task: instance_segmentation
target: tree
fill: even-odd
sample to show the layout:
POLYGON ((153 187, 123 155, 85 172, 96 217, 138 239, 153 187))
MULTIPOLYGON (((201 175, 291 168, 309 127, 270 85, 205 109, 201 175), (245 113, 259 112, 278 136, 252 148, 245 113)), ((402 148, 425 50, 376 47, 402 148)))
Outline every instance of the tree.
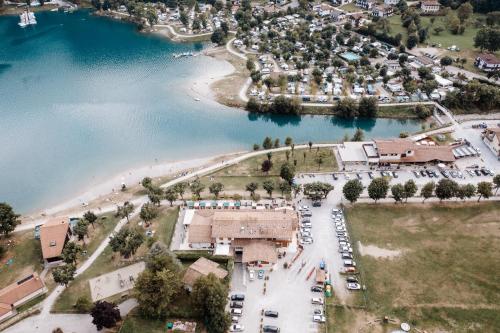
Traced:
POLYGON ((423 198, 423 202, 427 199, 431 197, 432 197, 434 191, 436 186, 434 182, 427 182, 421 189, 421 195, 424 199, 423 198))
POLYGON ((154 205, 149 203, 146 203, 142 205, 139 216, 147 225, 155 218, 158 216, 158 210, 154 205))
POLYGON ((280 181, 278 185, 279 190, 281 191, 281 194, 283 197, 284 193, 290 193, 291 189, 291 188, 290 184, 286 181, 280 181))
POLYGON ((173 187, 170 187, 165 190, 165 199, 169 201, 170 202, 170 206, 172 206, 174 201, 177 200, 178 194, 173 187))
POLYGON ((135 208, 133 204, 127 201, 125 202, 124 202, 123 206, 119 206, 117 207, 117 211, 115 215, 116 217, 125 218, 127 219, 127 222, 129 222, 129 218, 130 214, 134 211, 135 208))
POLYGON ((351 140, 359 142, 359 141, 363 141, 364 137, 364 132, 361 128, 357 128, 356 131, 351 140))
POLYGON ((409 34, 407 41, 407 45, 405 45, 409 48, 407 49, 411 49, 417 46, 419 40, 416 34, 411 34, 410 36, 409 34))
POLYGON ((468 19, 469 19, 473 12, 473 8, 471 4, 469 2, 465 2, 460 5, 457 10, 457 16, 462 24, 468 19))
POLYGON ((253 60, 251 59, 247 59, 246 66, 247 70, 251 72, 255 70, 255 64, 253 60))
POLYGON ((458 185, 455 181, 448 179, 442 179, 437 183, 435 191, 436 196, 440 199, 440 201, 454 197, 458 187, 458 185))
POLYGON ((267 149, 271 149, 272 147, 272 138, 268 137, 266 137, 263 142, 262 147, 267 150, 267 149))
POLYGON ((223 45, 225 41, 226 36, 221 28, 216 28, 218 29, 215 29, 211 37, 211 40, 212 42, 217 44, 218 45, 223 45))
POLYGON ((95 229, 94 223, 95 223, 98 217, 92 212, 91 211, 87 211, 83 216, 83 217, 86 221, 92 225, 93 229, 95 229))
POLYGON ((205 185, 204 185, 197 179, 191 183, 190 188, 191 192, 199 199, 197 200, 201 199, 201 192, 205 189, 205 185))
POLYGON ((472 184, 466 184, 460 187, 464 197, 469 199, 475 195, 476 191, 476 186, 475 186, 472 184))
POLYGON ((73 232, 77 237, 79 241, 83 241, 84 245, 85 243, 85 236, 89 235, 88 234, 88 223, 86 220, 80 219, 73 228, 73 232))
POLYGON ((124 258, 128 258, 132 255, 134 255, 137 250, 144 241, 144 237, 143 233, 139 230, 135 228, 122 228, 119 232, 114 234, 109 243, 111 249, 115 252, 119 252, 124 258))
POLYGON ((273 164, 271 160, 267 159, 263 161, 261 167, 261 171, 267 173, 272 169, 273 164))
POLYGON ((498 174, 493 177, 493 182, 495 189, 495 195, 497 194, 498 190, 500 187, 500 174, 498 174))
POLYGON ((264 190, 268 193, 269 197, 272 198, 272 194, 275 188, 275 186, 274 182, 270 180, 265 180, 267 181, 264 181, 262 185, 263 185, 264 190))
POLYGON ((183 267, 181 262, 168 248, 165 244, 159 241, 155 241, 157 242, 153 243, 146 258, 146 268, 153 272, 158 272, 167 269, 173 272, 181 273, 183 267))
POLYGON ((181 183, 178 183, 173 186, 174 190, 178 193, 182 200, 184 200, 183 196, 188 185, 188 184, 184 182, 179 182, 181 183))
POLYGON ((208 333, 224 333, 228 331, 231 322, 229 315, 225 310, 227 301, 228 287, 223 283, 212 273, 211 273, 206 276, 202 276, 195 282, 191 296, 193 304, 193 308, 198 312, 208 330, 208 333))
POLYGON ((347 181, 343 187, 343 193, 344 197, 350 202, 353 203, 357 201, 363 191, 363 186, 361 182, 357 179, 353 179, 355 180, 351 180, 347 181))
POLYGON ((439 26, 437 27, 436 27, 433 29, 436 36, 437 35, 438 35, 445 30, 443 27, 439 26))
POLYGON ((179 292, 182 285, 178 272, 165 268, 164 268, 159 271, 154 271, 147 269, 138 276, 134 288, 134 295, 138 302, 139 311, 143 317, 157 319, 165 319, 168 315, 174 296, 179 292))
POLYGON ((313 144, 313 142, 311 141, 308 142, 309 150, 310 151, 311 151, 313 144))
POLYGON ((69 282, 73 280, 76 269, 75 265, 71 264, 64 264, 66 265, 59 266, 53 269, 52 272, 53 278, 56 283, 66 286, 70 283, 69 282))
POLYGON ((308 197, 309 199, 314 200, 318 200, 325 199, 327 196, 334 188, 331 184, 322 182, 312 182, 314 183, 310 183, 304 184, 304 195, 308 197))
POLYGON ((280 142, 279 138, 276 138, 274 142, 274 148, 279 148, 280 146, 280 142))
POLYGON ((409 179, 404 185, 404 193, 405 203, 408 199, 408 198, 412 197, 416 194, 418 189, 416 184, 413 180, 409 179))
POLYGON ((396 184, 391 187, 391 192, 394 199, 396 203, 398 202, 402 202, 402 200, 405 196, 405 192, 404 187, 402 184, 396 184))
POLYGON ((100 0, 91 0, 91 3, 94 8, 99 11, 102 9, 102 5, 100 0))
POLYGON ((318 165, 318 170, 320 170, 321 164, 325 163, 324 162, 325 157, 323 152, 321 153, 320 153, 315 157, 315 161, 318 165))
POLYGON ((285 145, 287 146, 291 146, 293 142, 293 139, 290 137, 286 137, 285 141, 285 145))
POLYGON ((339 101, 337 105, 333 108, 333 110, 339 117, 348 118, 352 118, 357 116, 358 114, 358 108, 357 108, 355 100, 354 100, 350 98, 344 98, 339 101))
POLYGON ((452 58, 448 56, 444 56, 444 57, 440 59, 440 64, 443 66, 448 66, 452 64, 453 62, 452 58))
POLYGON ((491 196, 493 195, 492 189, 493 187, 491 182, 486 182, 482 181, 484 182, 479 182, 477 185, 477 193, 479 194, 478 203, 482 197, 486 198, 487 199, 491 196))
POLYGON ((292 183, 292 188, 294 195, 295 198, 301 191, 302 189, 302 186, 299 184, 294 183, 293 185, 292 183))
POLYGON ((141 184, 145 189, 149 189, 151 188, 153 184, 152 183, 152 179, 149 177, 144 177, 141 182, 141 184))
POLYGON ((4 202, 0 203, 0 233, 2 233, 6 236, 13 231, 14 231, 16 226, 20 223, 19 214, 16 214, 11 206, 4 202))
POLYGON ((67 264, 72 264, 76 265, 78 256, 82 251, 82 247, 79 245, 73 242, 67 242, 64 246, 62 253, 62 257, 64 262, 67 264))
POLYGON ((295 176, 295 167, 289 163, 285 163, 281 166, 280 171, 280 177, 284 180, 288 182, 291 185, 295 176))
POLYGON ((115 303, 109 303, 105 301, 97 301, 92 309, 90 314, 93 318, 92 322, 96 327, 99 332, 103 328, 107 328, 109 329, 115 327, 117 322, 121 320, 120 311, 115 303))
POLYGON ((246 184, 246 191, 251 192, 249 193, 253 196, 255 195, 255 191, 258 189, 258 183, 254 182, 253 182, 246 184))
POLYGON ((209 192, 215 195, 215 199, 218 199, 220 192, 222 192, 224 188, 224 186, 223 184, 219 182, 214 182, 216 183, 212 183, 209 187, 209 192))
POLYGON ((372 97, 362 97, 359 102, 358 109, 358 113, 360 117, 367 117, 371 118, 376 117, 378 110, 378 101, 376 98, 372 97))
POLYGON ((376 178, 372 180, 368 187, 368 193, 369 197, 377 202, 380 199, 386 198, 389 187, 389 184, 387 179, 383 177, 379 177, 381 178, 376 178))

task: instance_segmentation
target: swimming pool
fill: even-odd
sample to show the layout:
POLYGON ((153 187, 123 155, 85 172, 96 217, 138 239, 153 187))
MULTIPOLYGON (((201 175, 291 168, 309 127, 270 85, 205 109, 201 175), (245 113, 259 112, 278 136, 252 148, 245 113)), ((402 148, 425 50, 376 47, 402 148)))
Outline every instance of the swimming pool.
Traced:
POLYGON ((358 61, 360 58, 360 56, 354 53, 350 52, 345 52, 341 54, 340 53, 340 57, 344 59, 344 60, 351 61, 358 61))

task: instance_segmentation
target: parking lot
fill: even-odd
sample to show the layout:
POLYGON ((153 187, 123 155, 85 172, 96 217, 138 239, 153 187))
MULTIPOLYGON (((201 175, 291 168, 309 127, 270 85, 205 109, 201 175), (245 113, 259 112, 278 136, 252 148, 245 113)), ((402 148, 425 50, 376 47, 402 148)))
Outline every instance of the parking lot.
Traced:
POLYGON ((340 203, 340 192, 335 191, 330 194, 321 207, 311 207, 311 202, 302 199, 301 205, 308 205, 312 213, 311 217, 313 244, 304 245, 304 250, 288 270, 283 267, 284 262, 290 262, 295 254, 289 253, 283 258, 279 260, 272 272, 266 273, 267 280, 255 278, 253 282, 249 280, 248 272, 239 264, 235 265, 232 281, 231 293, 241 293, 245 294, 243 314, 239 320, 239 324, 243 325, 246 332, 259 332, 261 321, 263 325, 271 325, 279 327, 281 332, 318 332, 320 324, 313 322, 314 309, 322 309, 322 306, 311 304, 311 298, 324 297, 323 293, 310 291, 311 287, 315 284, 315 276, 314 271, 308 280, 307 277, 312 270, 319 267, 321 260, 325 262, 327 271, 331 274, 331 279, 333 287, 333 296, 343 302, 348 296, 345 279, 339 273, 339 269, 344 265, 338 250, 339 246, 331 216, 331 209, 340 203), (278 319, 261 316, 261 310, 268 310, 279 311, 278 319), (264 283, 266 283, 266 292, 264 295, 264 283))

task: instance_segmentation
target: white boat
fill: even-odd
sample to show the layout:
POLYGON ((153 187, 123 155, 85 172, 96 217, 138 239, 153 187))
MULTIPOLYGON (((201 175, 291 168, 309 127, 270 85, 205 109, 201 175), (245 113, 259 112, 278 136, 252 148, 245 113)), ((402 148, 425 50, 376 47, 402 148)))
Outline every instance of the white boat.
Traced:
POLYGON ((17 24, 21 27, 25 27, 28 25, 32 25, 37 24, 37 22, 34 13, 30 12, 29 9, 28 9, 21 14, 20 15, 20 22, 17 24))

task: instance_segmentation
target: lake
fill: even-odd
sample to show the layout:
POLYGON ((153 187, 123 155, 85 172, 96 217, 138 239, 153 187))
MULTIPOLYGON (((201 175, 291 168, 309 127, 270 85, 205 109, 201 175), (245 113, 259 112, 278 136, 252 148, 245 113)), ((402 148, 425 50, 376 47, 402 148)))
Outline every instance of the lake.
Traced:
POLYGON ((215 154, 251 149, 253 143, 261 143, 265 136, 280 137, 283 143, 286 136, 292 136, 296 142, 332 141, 354 133, 356 126, 365 129, 367 137, 395 137, 402 131, 415 131, 420 129, 419 122, 384 119, 372 120, 346 120, 325 116, 259 116, 211 102, 195 102, 187 87, 191 80, 208 69, 227 68, 226 64, 204 56, 174 59, 172 54, 189 51, 198 52, 207 46, 201 43, 174 43, 158 36, 139 34, 133 25, 93 16, 86 10, 70 14, 51 12, 36 13, 38 25, 20 29, 17 16, 0 17, 0 202, 5 201, 13 205, 17 211, 27 213, 65 200, 119 172, 159 161, 183 160, 215 154))

